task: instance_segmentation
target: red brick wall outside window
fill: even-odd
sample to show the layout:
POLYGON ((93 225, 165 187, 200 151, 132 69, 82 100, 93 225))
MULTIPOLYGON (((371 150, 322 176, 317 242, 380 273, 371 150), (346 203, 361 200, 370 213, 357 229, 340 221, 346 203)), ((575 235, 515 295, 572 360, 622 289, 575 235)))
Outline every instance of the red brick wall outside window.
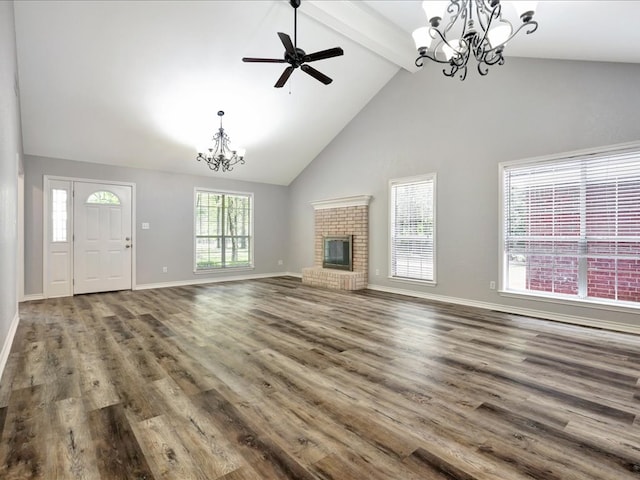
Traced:
POLYGON ((640 303, 640 155, 635 163, 629 160, 614 162, 611 169, 598 165, 591 175, 588 166, 572 164, 565 167, 538 167, 537 173, 516 172, 512 175, 505 171, 505 253, 507 277, 506 290, 539 292, 553 295, 640 303))

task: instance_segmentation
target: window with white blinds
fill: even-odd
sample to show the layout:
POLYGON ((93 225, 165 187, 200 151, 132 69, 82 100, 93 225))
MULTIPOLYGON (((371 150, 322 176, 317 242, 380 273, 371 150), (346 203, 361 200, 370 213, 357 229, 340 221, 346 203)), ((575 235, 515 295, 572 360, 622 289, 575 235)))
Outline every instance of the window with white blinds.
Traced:
POLYGON ((435 282, 435 265, 434 261, 435 251, 435 174, 431 174, 407 179, 391 180, 390 185, 390 214, 391 276, 395 278, 435 282))
POLYGON ((253 215, 253 196, 249 194, 242 194, 210 191, 206 190, 195 190, 195 272, 232 267, 253 267, 253 239, 252 235, 253 215))
POLYGON ((640 149, 622 149, 543 162, 518 164, 503 167, 503 235, 504 253, 503 284, 508 291, 528 292, 563 298, 585 299, 617 303, 640 302, 640 149))

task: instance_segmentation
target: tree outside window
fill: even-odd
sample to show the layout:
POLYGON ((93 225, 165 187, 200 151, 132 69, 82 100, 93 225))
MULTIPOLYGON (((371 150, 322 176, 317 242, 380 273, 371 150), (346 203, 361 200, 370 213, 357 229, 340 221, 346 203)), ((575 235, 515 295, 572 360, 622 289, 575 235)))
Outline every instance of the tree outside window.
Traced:
POLYGON ((252 240, 253 195, 249 194, 242 194, 197 190, 195 197, 195 271, 202 271, 225 268, 242 267, 253 267, 252 240))

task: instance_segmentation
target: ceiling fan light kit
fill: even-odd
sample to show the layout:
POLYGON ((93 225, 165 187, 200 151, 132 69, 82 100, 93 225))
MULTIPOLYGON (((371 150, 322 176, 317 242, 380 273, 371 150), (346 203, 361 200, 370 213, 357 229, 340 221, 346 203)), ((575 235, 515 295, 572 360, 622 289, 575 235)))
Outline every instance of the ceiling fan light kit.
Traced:
POLYGON ((204 161, 212 171, 217 171, 222 170, 223 172, 232 171, 234 166, 238 164, 244 164, 244 151, 232 150, 230 146, 230 138, 225 132, 222 126, 222 116, 224 116, 224 111, 218 111, 217 115, 220 117, 220 126, 218 130, 214 135, 212 139, 215 144, 210 148, 206 154, 198 153, 197 161, 204 161))
POLYGON ((469 59, 473 56, 477 63, 477 71, 483 76, 487 74, 490 66, 504 64, 505 60, 503 54, 506 44, 522 30, 529 34, 537 31, 538 23, 533 18, 538 1, 512 1, 520 17, 520 24, 516 26, 502 17, 502 3, 498 0, 425 0, 422 5, 430 25, 414 30, 413 36, 419 55, 415 62, 416 66, 423 67, 423 59, 428 59, 434 62, 449 65, 442 72, 449 77, 459 76, 462 81, 466 78, 469 59))
POLYGON ((290 0, 290 4, 294 10, 294 38, 293 42, 288 34, 281 32, 277 33, 285 49, 284 58, 280 59, 266 58, 244 57, 241 61, 251 63, 289 63, 275 84, 274 88, 282 88, 285 84, 295 69, 299 68, 306 73, 327 86, 334 80, 312 67, 307 63, 343 55, 343 50, 339 47, 332 48, 308 54, 302 49, 297 47, 297 10, 302 0, 290 0))

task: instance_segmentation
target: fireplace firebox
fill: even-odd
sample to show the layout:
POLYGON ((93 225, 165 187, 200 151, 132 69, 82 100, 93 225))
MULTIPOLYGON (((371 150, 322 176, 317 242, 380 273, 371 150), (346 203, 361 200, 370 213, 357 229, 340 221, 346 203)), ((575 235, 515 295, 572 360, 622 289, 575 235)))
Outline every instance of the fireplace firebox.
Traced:
POLYGON ((346 235, 344 236, 327 236, 323 237, 323 268, 329 268, 353 271, 353 235, 346 235))

